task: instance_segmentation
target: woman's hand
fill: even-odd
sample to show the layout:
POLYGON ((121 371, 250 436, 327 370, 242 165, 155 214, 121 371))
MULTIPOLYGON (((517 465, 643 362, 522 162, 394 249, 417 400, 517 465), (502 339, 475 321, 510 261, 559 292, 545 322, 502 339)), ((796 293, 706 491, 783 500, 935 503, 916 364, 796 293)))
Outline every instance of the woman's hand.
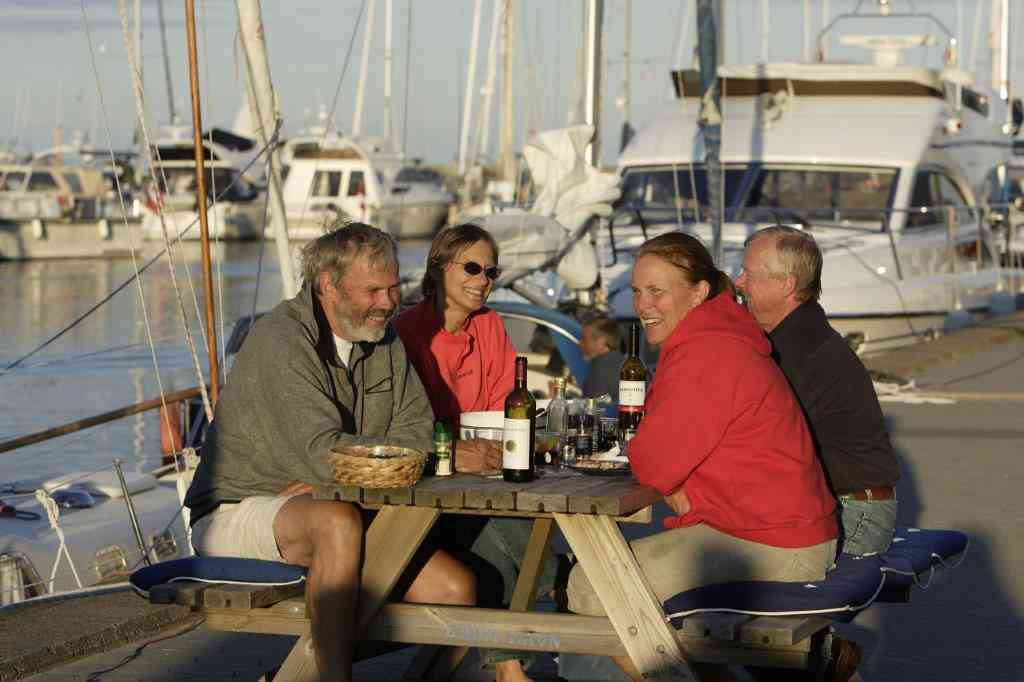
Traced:
POLYGON ((664 498, 669 507, 679 516, 686 514, 691 508, 690 502, 684 491, 683 487, 679 487, 678 489, 670 493, 664 498))
POLYGON ((487 439, 458 440, 455 445, 454 460, 456 471, 463 473, 496 473, 500 471, 502 463, 502 453, 501 442, 487 439))

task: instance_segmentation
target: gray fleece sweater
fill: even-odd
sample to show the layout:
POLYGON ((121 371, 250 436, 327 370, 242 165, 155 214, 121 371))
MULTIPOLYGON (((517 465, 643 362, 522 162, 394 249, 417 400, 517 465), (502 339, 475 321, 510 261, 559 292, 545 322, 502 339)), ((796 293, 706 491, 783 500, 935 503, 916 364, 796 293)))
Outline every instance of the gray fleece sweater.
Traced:
POLYGON ((215 411, 214 421, 207 431, 199 465, 185 500, 194 520, 224 501, 237 501, 247 496, 276 495, 288 482, 330 483, 333 478, 325 457, 332 448, 352 444, 395 444, 427 452, 432 449, 433 413, 419 377, 407 358, 404 346, 391 327, 380 343, 355 343, 348 367, 338 361, 332 333, 318 301, 307 284, 295 298, 283 302, 255 323, 238 354, 215 411))

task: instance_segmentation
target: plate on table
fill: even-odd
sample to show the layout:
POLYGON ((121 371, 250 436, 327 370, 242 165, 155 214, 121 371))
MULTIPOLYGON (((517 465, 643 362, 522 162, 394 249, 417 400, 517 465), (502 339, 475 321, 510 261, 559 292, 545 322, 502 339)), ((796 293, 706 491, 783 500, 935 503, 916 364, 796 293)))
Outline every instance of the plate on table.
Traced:
POLYGON ((622 476, 631 474, 631 469, 628 462, 624 462, 612 460, 583 459, 570 463, 565 463, 564 466, 575 471, 588 475, 607 476, 622 476))

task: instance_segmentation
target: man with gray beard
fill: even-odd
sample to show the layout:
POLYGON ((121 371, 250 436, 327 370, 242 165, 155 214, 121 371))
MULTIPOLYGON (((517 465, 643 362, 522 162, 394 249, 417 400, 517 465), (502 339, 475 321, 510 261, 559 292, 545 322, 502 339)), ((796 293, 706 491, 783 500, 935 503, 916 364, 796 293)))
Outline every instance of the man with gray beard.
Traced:
MULTIPOLYGON (((201 554, 281 561, 309 567, 306 592, 316 662, 321 679, 350 681, 364 524, 360 509, 347 503, 311 499, 312 484, 332 484, 332 473, 326 459, 330 450, 343 446, 389 444, 429 451, 432 447, 433 414, 422 385, 390 323, 399 303, 398 249, 390 236, 368 225, 354 222, 321 236, 303 249, 303 287, 296 297, 281 303, 255 324, 239 352, 202 447, 200 464, 185 501, 191 512, 194 548, 201 554)), ((419 571, 404 596, 405 601, 467 605, 475 603, 475 579, 469 570, 443 550, 417 558, 419 571)))

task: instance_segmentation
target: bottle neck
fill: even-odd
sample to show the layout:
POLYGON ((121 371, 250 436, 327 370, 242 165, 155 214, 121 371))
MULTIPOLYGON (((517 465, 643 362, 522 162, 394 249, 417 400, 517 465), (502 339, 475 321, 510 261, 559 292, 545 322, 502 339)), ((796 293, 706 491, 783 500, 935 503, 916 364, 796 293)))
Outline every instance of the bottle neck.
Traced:
POLYGON ((515 374, 515 389, 525 389, 527 385, 527 360, 523 357, 516 357, 515 374))
POLYGON ((628 356, 634 358, 639 357, 640 331, 640 325, 635 323, 630 326, 630 331, 628 349, 628 356))

